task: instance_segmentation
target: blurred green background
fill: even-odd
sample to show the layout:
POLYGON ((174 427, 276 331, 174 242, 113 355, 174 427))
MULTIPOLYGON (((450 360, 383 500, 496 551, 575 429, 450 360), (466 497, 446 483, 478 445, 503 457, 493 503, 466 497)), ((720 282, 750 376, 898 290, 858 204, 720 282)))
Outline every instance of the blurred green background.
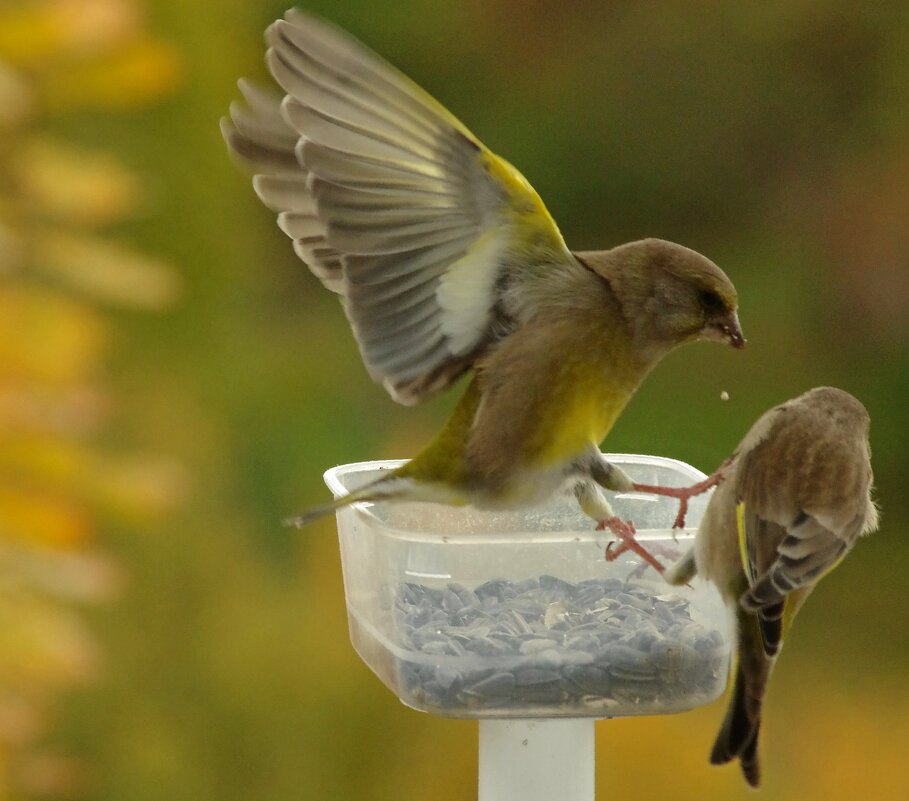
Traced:
MULTIPOLYGON (((443 419, 452 397, 414 409, 397 408, 366 374, 338 304, 303 267, 226 152, 217 127, 243 76, 264 80, 262 32, 286 4, 240 0, 5 0, 0 6, 0 575, 0 799, 85 798, 113 801, 271 799, 469 799, 476 794, 476 724, 433 719, 405 709, 360 663, 348 643, 340 571, 331 520, 300 533, 280 527, 279 519, 327 496, 319 474, 338 462, 412 455, 443 419)), ((707 344, 686 347, 662 362, 605 443, 605 450, 665 454, 712 470, 765 408, 816 385, 833 384, 855 393, 869 408, 882 526, 817 590, 788 642, 770 690, 763 730, 766 798, 789 799, 909 798, 909 617, 906 423, 909 367, 909 8, 905 2, 862 4, 840 0, 745 3, 351 0, 306 5, 351 31, 439 98, 488 145, 517 165, 540 193, 574 249, 601 248, 649 235, 677 240, 712 257, 737 283, 748 348, 741 353, 707 344)), ((599 797, 750 798, 736 768, 711 769, 706 758, 724 708, 719 703, 682 716, 598 723, 599 797)))

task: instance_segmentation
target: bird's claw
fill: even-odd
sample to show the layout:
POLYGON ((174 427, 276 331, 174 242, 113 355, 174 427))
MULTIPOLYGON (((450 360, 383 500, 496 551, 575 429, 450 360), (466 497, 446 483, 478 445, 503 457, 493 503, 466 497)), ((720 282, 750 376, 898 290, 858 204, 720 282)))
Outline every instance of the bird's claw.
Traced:
POLYGON ((687 487, 669 487, 634 483, 635 491, 665 496, 679 500, 679 509, 672 526, 673 530, 681 529, 685 527, 687 513, 690 499, 704 493, 720 484, 725 478, 726 471, 733 460, 733 456, 723 462, 717 470, 707 478, 702 481, 687 487))
POLYGON ((624 521, 616 516, 599 521, 596 528, 601 531, 607 529, 617 536, 621 543, 611 542, 607 545, 604 556, 607 562, 614 561, 625 552, 630 551, 639 556, 661 574, 665 571, 665 567, 646 549, 636 539, 636 529, 632 521, 624 521))

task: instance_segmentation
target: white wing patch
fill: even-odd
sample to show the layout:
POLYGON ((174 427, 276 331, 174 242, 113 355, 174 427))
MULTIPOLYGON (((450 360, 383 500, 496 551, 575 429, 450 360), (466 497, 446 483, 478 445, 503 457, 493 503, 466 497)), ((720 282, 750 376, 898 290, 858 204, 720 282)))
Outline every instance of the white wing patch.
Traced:
POLYGON ((490 230, 481 235, 469 248, 465 255, 453 263, 441 277, 435 298, 443 311, 440 322, 442 330, 448 338, 450 351, 456 355, 463 355, 475 347, 479 336, 487 329, 494 301, 495 286, 499 271, 490 267, 499 264, 509 245, 509 233, 505 230, 490 230))

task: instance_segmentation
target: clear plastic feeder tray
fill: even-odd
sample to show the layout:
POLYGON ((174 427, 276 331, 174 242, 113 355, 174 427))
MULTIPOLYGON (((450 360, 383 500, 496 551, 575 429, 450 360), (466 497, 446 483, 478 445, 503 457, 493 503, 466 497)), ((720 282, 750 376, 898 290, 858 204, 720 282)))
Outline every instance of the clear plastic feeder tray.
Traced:
MULTIPOLYGON (((339 511, 337 518, 351 641, 361 658, 408 707, 443 716, 461 718, 610 717, 678 712, 706 703, 720 696, 725 686, 730 648, 729 621, 722 600, 712 585, 697 579, 688 587, 669 587, 656 571, 628 552, 612 563, 603 558, 607 538, 566 493, 541 507, 511 512, 489 512, 424 503, 358 503, 339 511)), ((636 523, 639 541, 667 565, 689 548, 707 497, 692 499, 685 532, 671 531, 679 502, 662 496, 628 493, 609 497, 617 514, 636 523)), ((679 461, 651 456, 608 455, 637 482, 681 487, 705 478, 702 473, 679 461)), ((345 495, 401 461, 348 464, 326 471, 326 483, 336 496, 345 495)))

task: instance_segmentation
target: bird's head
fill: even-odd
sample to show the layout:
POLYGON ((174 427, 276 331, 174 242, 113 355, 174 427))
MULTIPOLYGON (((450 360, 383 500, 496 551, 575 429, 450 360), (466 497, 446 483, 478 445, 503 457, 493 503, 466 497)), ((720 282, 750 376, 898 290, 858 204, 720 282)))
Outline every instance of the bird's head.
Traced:
POLYGON ((659 349, 670 348, 691 340, 712 340, 725 343, 739 349, 744 347, 745 341, 737 315, 738 298, 735 288, 724 272, 707 258, 688 248, 661 239, 646 239, 620 246, 604 253, 602 259, 588 265, 608 280, 622 304, 623 311, 638 342, 659 349))

